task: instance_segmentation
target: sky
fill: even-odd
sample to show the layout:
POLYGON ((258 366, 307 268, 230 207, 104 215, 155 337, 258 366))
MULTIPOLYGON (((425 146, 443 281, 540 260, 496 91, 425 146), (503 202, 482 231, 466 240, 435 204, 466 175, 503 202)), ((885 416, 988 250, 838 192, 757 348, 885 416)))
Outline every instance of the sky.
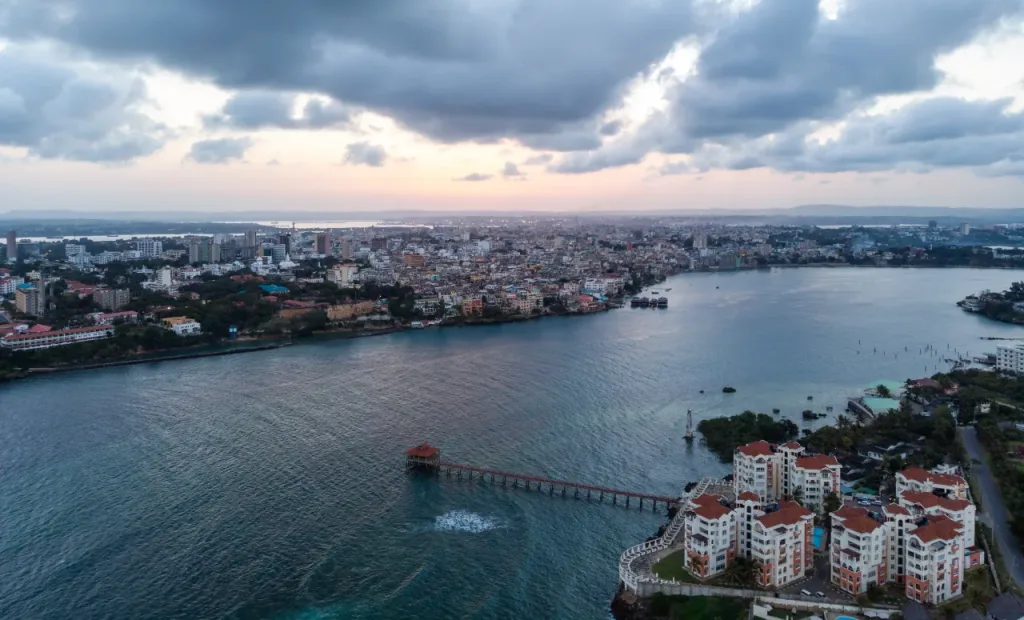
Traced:
POLYGON ((226 0, 0 0, 0 210, 287 210, 354 211, 428 209, 599 211, 780 208, 803 204, 1024 207, 1024 0, 226 0))

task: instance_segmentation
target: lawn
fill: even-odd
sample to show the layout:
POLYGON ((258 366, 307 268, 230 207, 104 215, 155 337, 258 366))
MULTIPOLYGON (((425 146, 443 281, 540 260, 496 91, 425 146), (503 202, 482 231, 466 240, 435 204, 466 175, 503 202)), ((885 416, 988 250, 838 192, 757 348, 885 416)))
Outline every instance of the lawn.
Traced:
POLYGON ((653 617, 663 618, 667 617, 671 620, 746 620, 750 602, 744 599, 716 597, 693 597, 656 595, 651 598, 650 612, 653 617))
POLYGON ((685 556, 685 551, 681 550, 668 555, 652 567, 652 572, 662 579, 670 580, 673 579, 679 582, 690 583, 698 583, 697 579, 685 569, 683 564, 685 556))

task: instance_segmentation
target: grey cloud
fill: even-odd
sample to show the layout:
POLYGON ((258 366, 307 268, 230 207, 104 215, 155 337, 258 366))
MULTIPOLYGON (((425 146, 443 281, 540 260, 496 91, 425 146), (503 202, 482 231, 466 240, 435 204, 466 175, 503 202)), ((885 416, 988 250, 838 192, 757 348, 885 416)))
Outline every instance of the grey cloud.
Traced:
POLYGON ((904 0, 894 3, 887 0, 861 0, 847 3, 836 20, 821 19, 818 0, 762 0, 751 9, 736 16, 700 54, 697 75, 679 85, 674 92, 672 109, 676 132, 699 138, 739 135, 755 137, 782 130, 792 123, 805 119, 834 119, 852 110, 857 104, 874 96, 927 90, 935 86, 940 76, 934 65, 935 56, 961 45, 1006 14, 1020 10, 1020 0, 904 0))
POLYGON ((693 170, 693 167, 685 161, 677 161, 675 162, 668 162, 662 165, 658 170, 658 174, 661 176, 666 176, 684 174, 693 170))
POLYGON ((204 124, 212 128, 222 127, 255 130, 265 128, 300 129, 344 128, 350 126, 352 117, 350 112, 342 105, 333 101, 324 102, 315 98, 309 99, 299 115, 295 114, 298 96, 291 93, 262 90, 236 92, 225 104, 219 113, 204 117, 204 124))
POLYGON ((479 173, 473 173, 460 177, 453 180, 467 182, 480 182, 490 180, 492 177, 492 175, 479 173))
MULTIPOLYGON (((523 144, 539 144, 599 115, 618 101, 623 85, 666 54, 677 40, 698 31, 691 0, 653 2, 640 0, 508 0, 500 5, 484 7, 473 0, 401 0, 317 2, 304 3, 300 9, 282 0, 254 0, 245 4, 220 0, 181 0, 171 3, 130 0, 71 0, 44 6, 36 0, 7 0, 0 36, 28 39, 49 38, 88 50, 100 57, 139 62, 152 61, 187 74, 212 78, 219 86, 232 89, 320 93, 337 101, 389 115, 407 127, 442 142, 526 137, 523 144)), ((534 148, 573 150, 583 140, 578 136, 563 144, 534 148)))
POLYGON ((371 167, 382 167, 388 158, 386 151, 382 146, 369 143, 370 142, 356 142, 346 146, 346 152, 344 158, 344 163, 352 165, 365 165, 371 167))
POLYGON ((527 166, 544 165, 550 163, 553 159, 553 155, 549 153, 542 154, 530 157, 523 161, 522 165, 527 166))
POLYGON ((241 160, 252 145, 252 140, 246 136, 241 138, 227 138, 203 140, 195 142, 192 146, 187 158, 199 164, 223 164, 233 161, 241 160))
POLYGON ((80 70, 36 50, 29 51, 12 44, 0 52, 0 145, 26 148, 31 155, 43 158, 108 163, 124 163, 153 153, 161 148, 172 132, 165 126, 152 120, 141 109, 148 102, 144 82, 127 74, 101 74, 90 69, 80 70))
POLYGON ((603 124, 600 128, 599 133, 604 136, 614 136, 620 133, 623 127, 622 121, 618 120, 614 120, 603 124))
POLYGON ((502 171, 502 175, 506 178, 512 178, 523 177, 523 173, 519 170, 517 165, 512 162, 506 162, 504 167, 502 171))

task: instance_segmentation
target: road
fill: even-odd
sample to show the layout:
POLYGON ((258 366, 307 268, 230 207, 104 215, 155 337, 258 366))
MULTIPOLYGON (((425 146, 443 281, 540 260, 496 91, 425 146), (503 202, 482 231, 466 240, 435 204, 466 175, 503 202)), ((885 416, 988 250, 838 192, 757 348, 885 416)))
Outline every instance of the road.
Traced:
POLYGON ((1007 569, 1019 588, 1024 588, 1024 558, 1016 538, 1010 528, 1008 514, 982 448, 978 440, 975 428, 971 426, 959 427, 961 440, 969 456, 973 461, 971 471, 977 480, 981 494, 982 513, 992 528, 1000 551, 1007 569))

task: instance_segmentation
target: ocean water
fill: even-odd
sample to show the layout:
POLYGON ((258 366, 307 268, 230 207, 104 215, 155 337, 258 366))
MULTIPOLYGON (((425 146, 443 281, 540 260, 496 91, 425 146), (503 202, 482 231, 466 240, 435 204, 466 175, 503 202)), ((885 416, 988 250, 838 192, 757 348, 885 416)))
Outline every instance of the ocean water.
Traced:
POLYGON ((969 292, 1007 287, 1019 273, 999 270, 781 269, 768 272, 681 275, 655 288, 671 300, 668 310, 622 309, 608 313, 484 327, 424 330, 350 341, 331 341, 251 354, 91 371, 28 380, 0 387, 0 619, 260 619, 291 620, 489 618, 605 619, 616 587, 618 554, 655 531, 665 516, 469 482, 408 476, 403 469, 403 450, 424 440, 437 444, 449 460, 661 494, 677 494, 689 480, 728 471, 698 443, 688 447, 682 438, 688 408, 699 418, 777 407, 798 422, 802 408, 843 410, 846 398, 883 379, 901 380, 933 373, 947 350, 976 355, 996 347, 979 336, 1024 336, 1024 330, 963 313, 953 304, 969 292))

